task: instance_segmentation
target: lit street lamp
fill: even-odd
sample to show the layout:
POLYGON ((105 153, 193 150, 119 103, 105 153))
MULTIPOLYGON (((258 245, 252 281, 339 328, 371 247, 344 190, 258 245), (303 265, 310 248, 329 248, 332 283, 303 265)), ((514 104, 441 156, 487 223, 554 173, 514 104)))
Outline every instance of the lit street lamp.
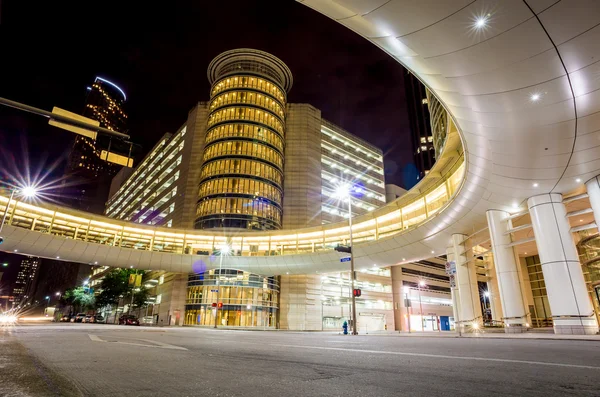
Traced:
MULTIPOLYGON (((27 186, 23 187, 17 187, 12 189, 11 194, 7 203, 0 225, 0 232, 2 231, 7 215, 11 202, 15 194, 19 194, 27 198, 31 198, 35 197, 37 193, 37 189, 33 186, 27 186)), ((0 236, 0 243, 3 243, 3 238, 0 236)))
POLYGON ((354 264, 353 247, 352 220, 352 191, 359 193, 361 189, 353 186, 347 183, 343 183, 337 187, 334 193, 334 196, 341 200, 347 200, 348 202, 349 235, 350 261, 351 296, 352 308, 351 319, 352 317, 352 335, 357 335, 356 299, 354 292, 356 281, 354 264))
POLYGON ((223 244, 219 249, 220 253, 219 268, 219 277, 218 275, 216 286, 217 284, 217 306, 215 309, 215 321, 214 328, 217 328, 217 323, 219 311, 219 302, 220 286, 220 282, 222 267, 223 256, 228 255, 231 251, 231 247, 227 244, 223 244))

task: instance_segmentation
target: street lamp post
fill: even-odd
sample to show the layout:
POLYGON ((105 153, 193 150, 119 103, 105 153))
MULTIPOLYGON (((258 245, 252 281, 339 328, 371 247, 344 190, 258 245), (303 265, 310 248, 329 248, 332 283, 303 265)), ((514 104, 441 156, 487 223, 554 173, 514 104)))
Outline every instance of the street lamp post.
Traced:
POLYGON ((230 253, 230 246, 227 244, 222 245, 219 250, 220 251, 219 270, 219 277, 218 275, 216 286, 217 284, 217 306, 215 309, 215 319, 214 328, 217 328, 217 323, 219 311, 219 303, 220 285, 220 281, 222 268, 223 256, 230 253))
POLYGON ((14 196, 18 191, 22 195, 26 197, 34 197, 37 193, 36 187, 31 186, 27 186, 23 188, 13 188, 5 209, 0 226, 0 233, 2 230, 7 216, 11 201, 12 201, 14 196))
POLYGON ((351 273, 352 307, 352 335, 358 335, 357 328, 356 303, 356 297, 353 291, 355 286, 355 270, 354 266, 353 245, 352 220, 352 211, 351 196, 348 192, 348 203, 349 225, 349 233, 350 255, 350 269, 351 273))

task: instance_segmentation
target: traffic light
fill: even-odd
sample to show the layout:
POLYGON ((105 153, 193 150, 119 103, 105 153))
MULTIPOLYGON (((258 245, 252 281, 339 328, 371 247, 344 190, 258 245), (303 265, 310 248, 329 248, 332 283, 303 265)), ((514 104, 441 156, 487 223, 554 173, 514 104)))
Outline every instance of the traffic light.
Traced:
POLYGON ((218 307, 220 310, 223 306, 223 303, 221 302, 218 303, 218 307))
POLYGON ((362 292, 361 289, 353 289, 353 295, 356 297, 360 297, 362 292))
POLYGON ((335 251, 347 253, 351 253, 351 251, 352 251, 350 246, 347 246, 338 244, 334 249, 335 251))

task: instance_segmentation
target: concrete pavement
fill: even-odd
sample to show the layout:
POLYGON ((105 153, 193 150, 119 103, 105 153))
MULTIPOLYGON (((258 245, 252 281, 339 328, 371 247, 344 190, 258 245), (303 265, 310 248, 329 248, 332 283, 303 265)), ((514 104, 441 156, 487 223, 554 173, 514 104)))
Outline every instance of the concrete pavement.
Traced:
POLYGON ((125 393, 134 396, 350 396, 442 395, 478 396, 484 393, 498 395, 600 395, 600 341, 474 338, 390 337, 381 335, 349 336, 318 333, 258 332, 185 328, 165 328, 131 327, 89 324, 53 324, 44 326, 17 327, 8 332, 49 368, 66 377, 85 395, 106 396, 125 393))

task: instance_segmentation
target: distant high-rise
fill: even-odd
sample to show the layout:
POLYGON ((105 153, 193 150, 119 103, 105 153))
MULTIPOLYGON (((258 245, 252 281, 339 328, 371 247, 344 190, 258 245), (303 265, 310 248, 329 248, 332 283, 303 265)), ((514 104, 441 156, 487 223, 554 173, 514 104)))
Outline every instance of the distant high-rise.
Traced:
MULTIPOLYGON (((111 179, 123 166, 108 161, 101 155, 111 151, 120 151, 127 150, 120 141, 103 136, 98 136, 97 140, 78 135, 75 139, 69 158, 66 174, 68 186, 63 189, 63 194, 71 206, 88 212, 102 213, 107 199, 111 179)), ((88 91, 83 116, 99 121, 101 127, 120 132, 126 131, 127 117, 123 109, 126 98, 125 92, 115 84, 103 78, 97 77, 88 91)))
POLYGON ((13 290, 13 295, 15 298, 15 303, 19 303, 25 301, 30 298, 36 286, 39 269, 41 263, 41 259, 37 257, 27 257, 22 259, 13 290))
POLYGON ((435 161, 435 151, 434 147, 430 121, 430 115, 425 87, 412 73, 406 72, 404 80, 411 133, 413 148, 414 161, 418 172, 417 180, 422 179, 429 171, 432 167, 435 161))

